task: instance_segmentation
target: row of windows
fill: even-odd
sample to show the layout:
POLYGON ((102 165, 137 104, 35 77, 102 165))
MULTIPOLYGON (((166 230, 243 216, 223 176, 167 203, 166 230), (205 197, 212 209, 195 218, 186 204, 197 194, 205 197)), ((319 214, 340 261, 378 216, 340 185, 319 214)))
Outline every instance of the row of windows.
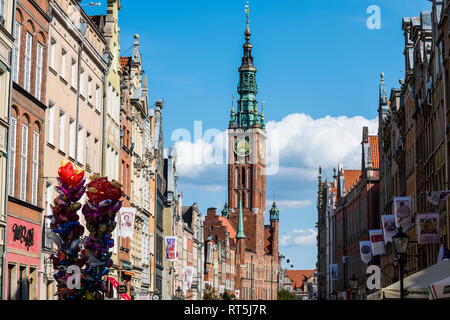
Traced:
MULTIPOLYGON (((77 90, 78 86, 78 69, 80 69, 79 82, 80 80, 80 95, 86 98, 86 86, 87 88, 87 96, 88 102, 92 105, 94 105, 93 88, 93 78, 90 76, 88 76, 88 80, 86 85, 86 73, 83 67, 79 68, 78 63, 76 58, 72 57, 70 67, 71 72, 70 76, 71 84, 70 82, 71 87, 77 90)), ((61 77, 66 81, 68 80, 67 62, 67 58, 68 52, 63 48, 61 48, 60 55, 60 59, 59 72, 61 77)), ((51 39, 50 50, 50 58, 49 63, 51 68, 56 72, 58 68, 56 65, 57 47, 57 43, 55 39, 51 39)), ((101 111, 102 96, 101 87, 98 83, 95 86, 95 108, 99 111, 101 111)), ((115 103, 119 103, 117 100, 115 103)))
MULTIPOLYGON (((30 129, 30 125, 25 121, 19 122, 17 117, 12 116, 11 119, 10 129, 9 172, 9 188, 8 192, 11 197, 16 197, 15 188, 17 183, 19 186, 19 198, 23 201, 30 201, 33 205, 37 205, 38 195, 39 154, 40 136, 39 128, 36 124, 30 129), (27 191, 28 187, 28 169, 29 163, 30 161, 32 170, 31 175, 31 199, 28 199, 27 191), (16 181, 16 170, 20 170, 18 176, 19 181, 16 181), (17 134, 20 129, 20 143, 17 143, 18 134, 17 134), (32 151, 28 150, 30 143, 29 139, 31 139, 31 143, 32 151), (19 155, 19 163, 17 163, 17 155, 19 155)), ((23 120, 27 119, 24 114, 23 120)))
MULTIPOLYGON (((78 134, 78 150, 75 149, 75 145, 76 125, 75 120, 69 117, 69 157, 76 159, 80 164, 84 164, 91 169, 92 163, 94 167, 92 169, 96 172, 100 172, 100 162, 99 158, 101 153, 100 146, 99 138, 93 138, 91 133, 84 129, 83 125, 79 125, 78 134), (93 157, 94 163, 91 162, 93 157), (93 150, 92 147, 92 142, 93 144, 93 150)), ((62 153, 66 153, 66 129, 67 119, 65 111, 61 108, 59 109, 58 118, 56 120, 56 106, 50 101, 48 111, 48 143, 56 147, 55 136, 55 127, 59 128, 59 141, 58 148, 62 153)))
POLYGON ((33 58, 32 54, 34 45, 34 38, 30 32, 25 31, 25 37, 24 52, 21 52, 21 40, 22 26, 17 20, 15 23, 15 35, 14 52, 15 62, 13 76, 13 82, 19 83, 20 68, 23 67, 23 80, 22 85, 25 90, 34 95, 36 99, 41 100, 43 69, 43 58, 44 46, 36 40, 36 56, 34 60, 35 76, 35 87, 33 93, 31 86, 31 79, 32 75, 31 73, 33 66, 33 58), (20 58, 23 53, 23 65, 21 65, 21 60, 20 58))

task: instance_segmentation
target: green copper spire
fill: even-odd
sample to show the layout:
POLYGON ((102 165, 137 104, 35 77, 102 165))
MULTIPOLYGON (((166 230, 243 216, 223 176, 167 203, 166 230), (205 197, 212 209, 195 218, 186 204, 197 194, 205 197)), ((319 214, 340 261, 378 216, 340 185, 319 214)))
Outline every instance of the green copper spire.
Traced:
POLYGON ((275 201, 274 200, 273 205, 270 211, 270 220, 273 221, 279 221, 279 210, 276 205, 275 201))
POLYGON ((229 204, 225 203, 224 208, 221 212, 223 217, 228 218, 229 216, 229 212, 228 205, 229 204))
POLYGON ((236 239, 241 239, 246 238, 245 233, 244 235, 243 217, 242 205, 242 201, 240 198, 239 211, 238 227, 237 236, 236 234, 236 239))
POLYGON ((251 34, 249 26, 249 6, 246 5, 247 20, 245 33, 244 33, 246 42, 243 46, 244 52, 241 65, 239 69, 240 77, 238 88, 239 97, 235 116, 231 115, 230 126, 237 126, 242 128, 253 127, 257 126, 261 128, 265 122, 261 119, 261 115, 258 113, 256 96, 258 89, 255 77, 257 70, 253 62, 252 50, 253 46, 250 42, 250 38, 251 34))

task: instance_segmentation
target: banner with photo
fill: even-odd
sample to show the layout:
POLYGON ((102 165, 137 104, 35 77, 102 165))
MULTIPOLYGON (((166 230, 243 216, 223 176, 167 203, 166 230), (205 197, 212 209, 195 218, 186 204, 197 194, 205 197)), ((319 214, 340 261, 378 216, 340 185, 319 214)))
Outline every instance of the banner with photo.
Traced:
POLYGON ((383 227, 385 244, 389 242, 392 242, 392 237, 396 235, 398 231, 398 229, 396 225, 396 219, 395 215, 382 215, 381 218, 383 227))
POLYGON ((437 206, 442 202, 446 201, 450 196, 450 191, 448 190, 446 191, 432 191, 427 193, 427 200, 434 205, 437 206))
POLYGON ((372 254, 373 256, 385 254, 385 248, 383 235, 383 231, 384 230, 381 229, 377 230, 369 230, 370 241, 372 246, 372 254))
POLYGON ((193 275, 193 266, 185 266, 182 271, 182 280, 186 290, 190 290, 192 285, 193 275))
POLYGON ((136 208, 128 207, 122 207, 119 212, 119 232, 118 236, 124 238, 130 238, 130 240, 133 240, 134 223, 136 214, 136 208))
POLYGON ((364 263, 368 264, 372 259, 371 241, 360 241, 360 251, 361 259, 364 263))
POLYGON ((337 282, 338 278, 338 265, 336 264, 330 264, 330 280, 336 280, 337 282))
POLYGON ((402 227, 403 231, 405 231, 409 229, 412 223, 411 197, 394 197, 394 208, 396 219, 396 224, 397 228, 402 227))
POLYGON ((235 290, 235 296, 236 300, 239 300, 240 298, 240 290, 235 290))
POLYGON ((168 261, 176 261, 176 237, 168 236, 169 237, 165 237, 165 260, 168 261))
POLYGON ((439 213, 423 213, 421 214, 417 214, 416 221, 418 240, 418 244, 425 244, 440 243, 440 230, 439 213))

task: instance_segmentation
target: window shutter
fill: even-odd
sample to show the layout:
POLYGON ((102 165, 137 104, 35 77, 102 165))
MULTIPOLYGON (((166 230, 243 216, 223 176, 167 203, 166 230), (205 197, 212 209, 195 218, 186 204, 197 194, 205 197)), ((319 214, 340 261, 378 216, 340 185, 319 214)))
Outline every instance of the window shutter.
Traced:
POLYGON ((55 107, 54 105, 50 103, 49 108, 49 118, 48 127, 49 125, 48 132, 48 142, 53 145, 54 145, 54 140, 55 122, 55 107))
POLYGON ((13 81, 17 83, 19 82, 19 78, 20 60, 20 46, 21 38, 20 40, 21 30, 21 26, 20 24, 17 20, 15 23, 15 40, 14 49, 15 65, 14 67, 15 69, 13 81))
POLYGON ((36 91, 35 95, 38 100, 42 99, 41 98, 41 94, 42 88, 41 83, 42 85, 42 69, 43 47, 39 42, 37 45, 37 55, 36 60, 37 58, 36 65, 36 91))
POLYGON ((25 72, 24 77, 24 88, 26 91, 30 91, 31 73, 31 56, 32 42, 32 38, 33 38, 31 34, 27 32, 26 35, 25 57, 24 66, 25 70, 23 71, 25 72))
POLYGON ((20 193, 20 199, 24 201, 26 201, 27 178, 27 164, 28 158, 27 160, 28 144, 28 126, 24 124, 22 124, 22 135, 21 156, 21 172, 20 193))
POLYGON ((32 169, 32 204, 37 205, 38 180, 39 164, 38 162, 39 158, 39 133, 37 132, 33 132, 33 148, 32 169))
POLYGON ((14 197, 15 179, 15 175, 16 155, 16 138, 17 124, 17 120, 13 117, 11 117, 10 136, 9 162, 9 195, 14 197))
POLYGON ((65 114, 62 112, 60 112, 59 127, 60 132, 59 139, 59 149, 63 152, 65 152, 65 114))

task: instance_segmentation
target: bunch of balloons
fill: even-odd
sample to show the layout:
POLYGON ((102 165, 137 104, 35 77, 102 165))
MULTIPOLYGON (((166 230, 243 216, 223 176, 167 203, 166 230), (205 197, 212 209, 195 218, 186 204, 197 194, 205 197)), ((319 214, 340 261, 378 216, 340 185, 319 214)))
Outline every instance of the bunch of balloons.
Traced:
POLYGON ((82 259, 86 261, 86 267, 82 272, 86 279, 85 286, 86 290, 85 295, 87 300, 101 300, 106 289, 106 286, 103 277, 108 275, 109 269, 113 263, 109 249, 114 246, 114 241, 111 235, 116 226, 116 215, 122 205, 122 201, 118 201, 122 196, 122 185, 115 181, 109 182, 107 178, 96 174, 91 177, 91 182, 88 184, 86 192, 88 199, 83 207, 82 212, 86 221, 86 228, 91 234, 83 240, 84 248, 81 252, 82 259))
POLYGON ((64 161, 58 171, 58 179, 59 185, 55 187, 58 195, 51 207, 53 215, 47 218, 51 219, 51 228, 53 232, 53 240, 58 247, 57 256, 51 254, 50 259, 52 260, 54 269, 59 271, 53 276, 57 282, 57 294, 60 295, 60 299, 66 300, 79 299, 82 294, 81 290, 75 288, 69 289, 67 283, 70 275, 67 269, 71 266, 77 266, 81 269, 85 262, 79 257, 81 238, 84 232, 84 227, 80 224, 77 212, 82 207, 79 201, 86 190, 84 177, 85 171, 79 168, 75 167, 69 161, 64 161))
POLYGON ((121 185, 115 181, 109 182, 106 177, 101 178, 98 174, 93 175, 90 182, 86 188, 84 176, 85 171, 75 166, 69 161, 64 161, 58 171, 58 179, 59 185, 55 188, 59 195, 51 206, 53 215, 47 218, 51 218, 51 228, 53 232, 53 239, 58 248, 57 256, 51 254, 54 269, 58 271, 54 276, 57 282, 58 294, 62 300, 102 300, 106 287, 102 277, 107 276, 113 263, 109 249, 114 246, 114 241, 111 235, 116 226, 116 215, 122 205, 121 198, 123 194, 121 185), (72 280, 71 275, 68 271, 75 267, 80 271, 79 278, 79 287, 73 288, 67 284, 72 280), (85 228, 80 224, 77 212, 81 207, 86 223, 86 227, 90 234, 81 241, 85 228), (78 202, 86 191, 88 199, 83 206, 78 202))

